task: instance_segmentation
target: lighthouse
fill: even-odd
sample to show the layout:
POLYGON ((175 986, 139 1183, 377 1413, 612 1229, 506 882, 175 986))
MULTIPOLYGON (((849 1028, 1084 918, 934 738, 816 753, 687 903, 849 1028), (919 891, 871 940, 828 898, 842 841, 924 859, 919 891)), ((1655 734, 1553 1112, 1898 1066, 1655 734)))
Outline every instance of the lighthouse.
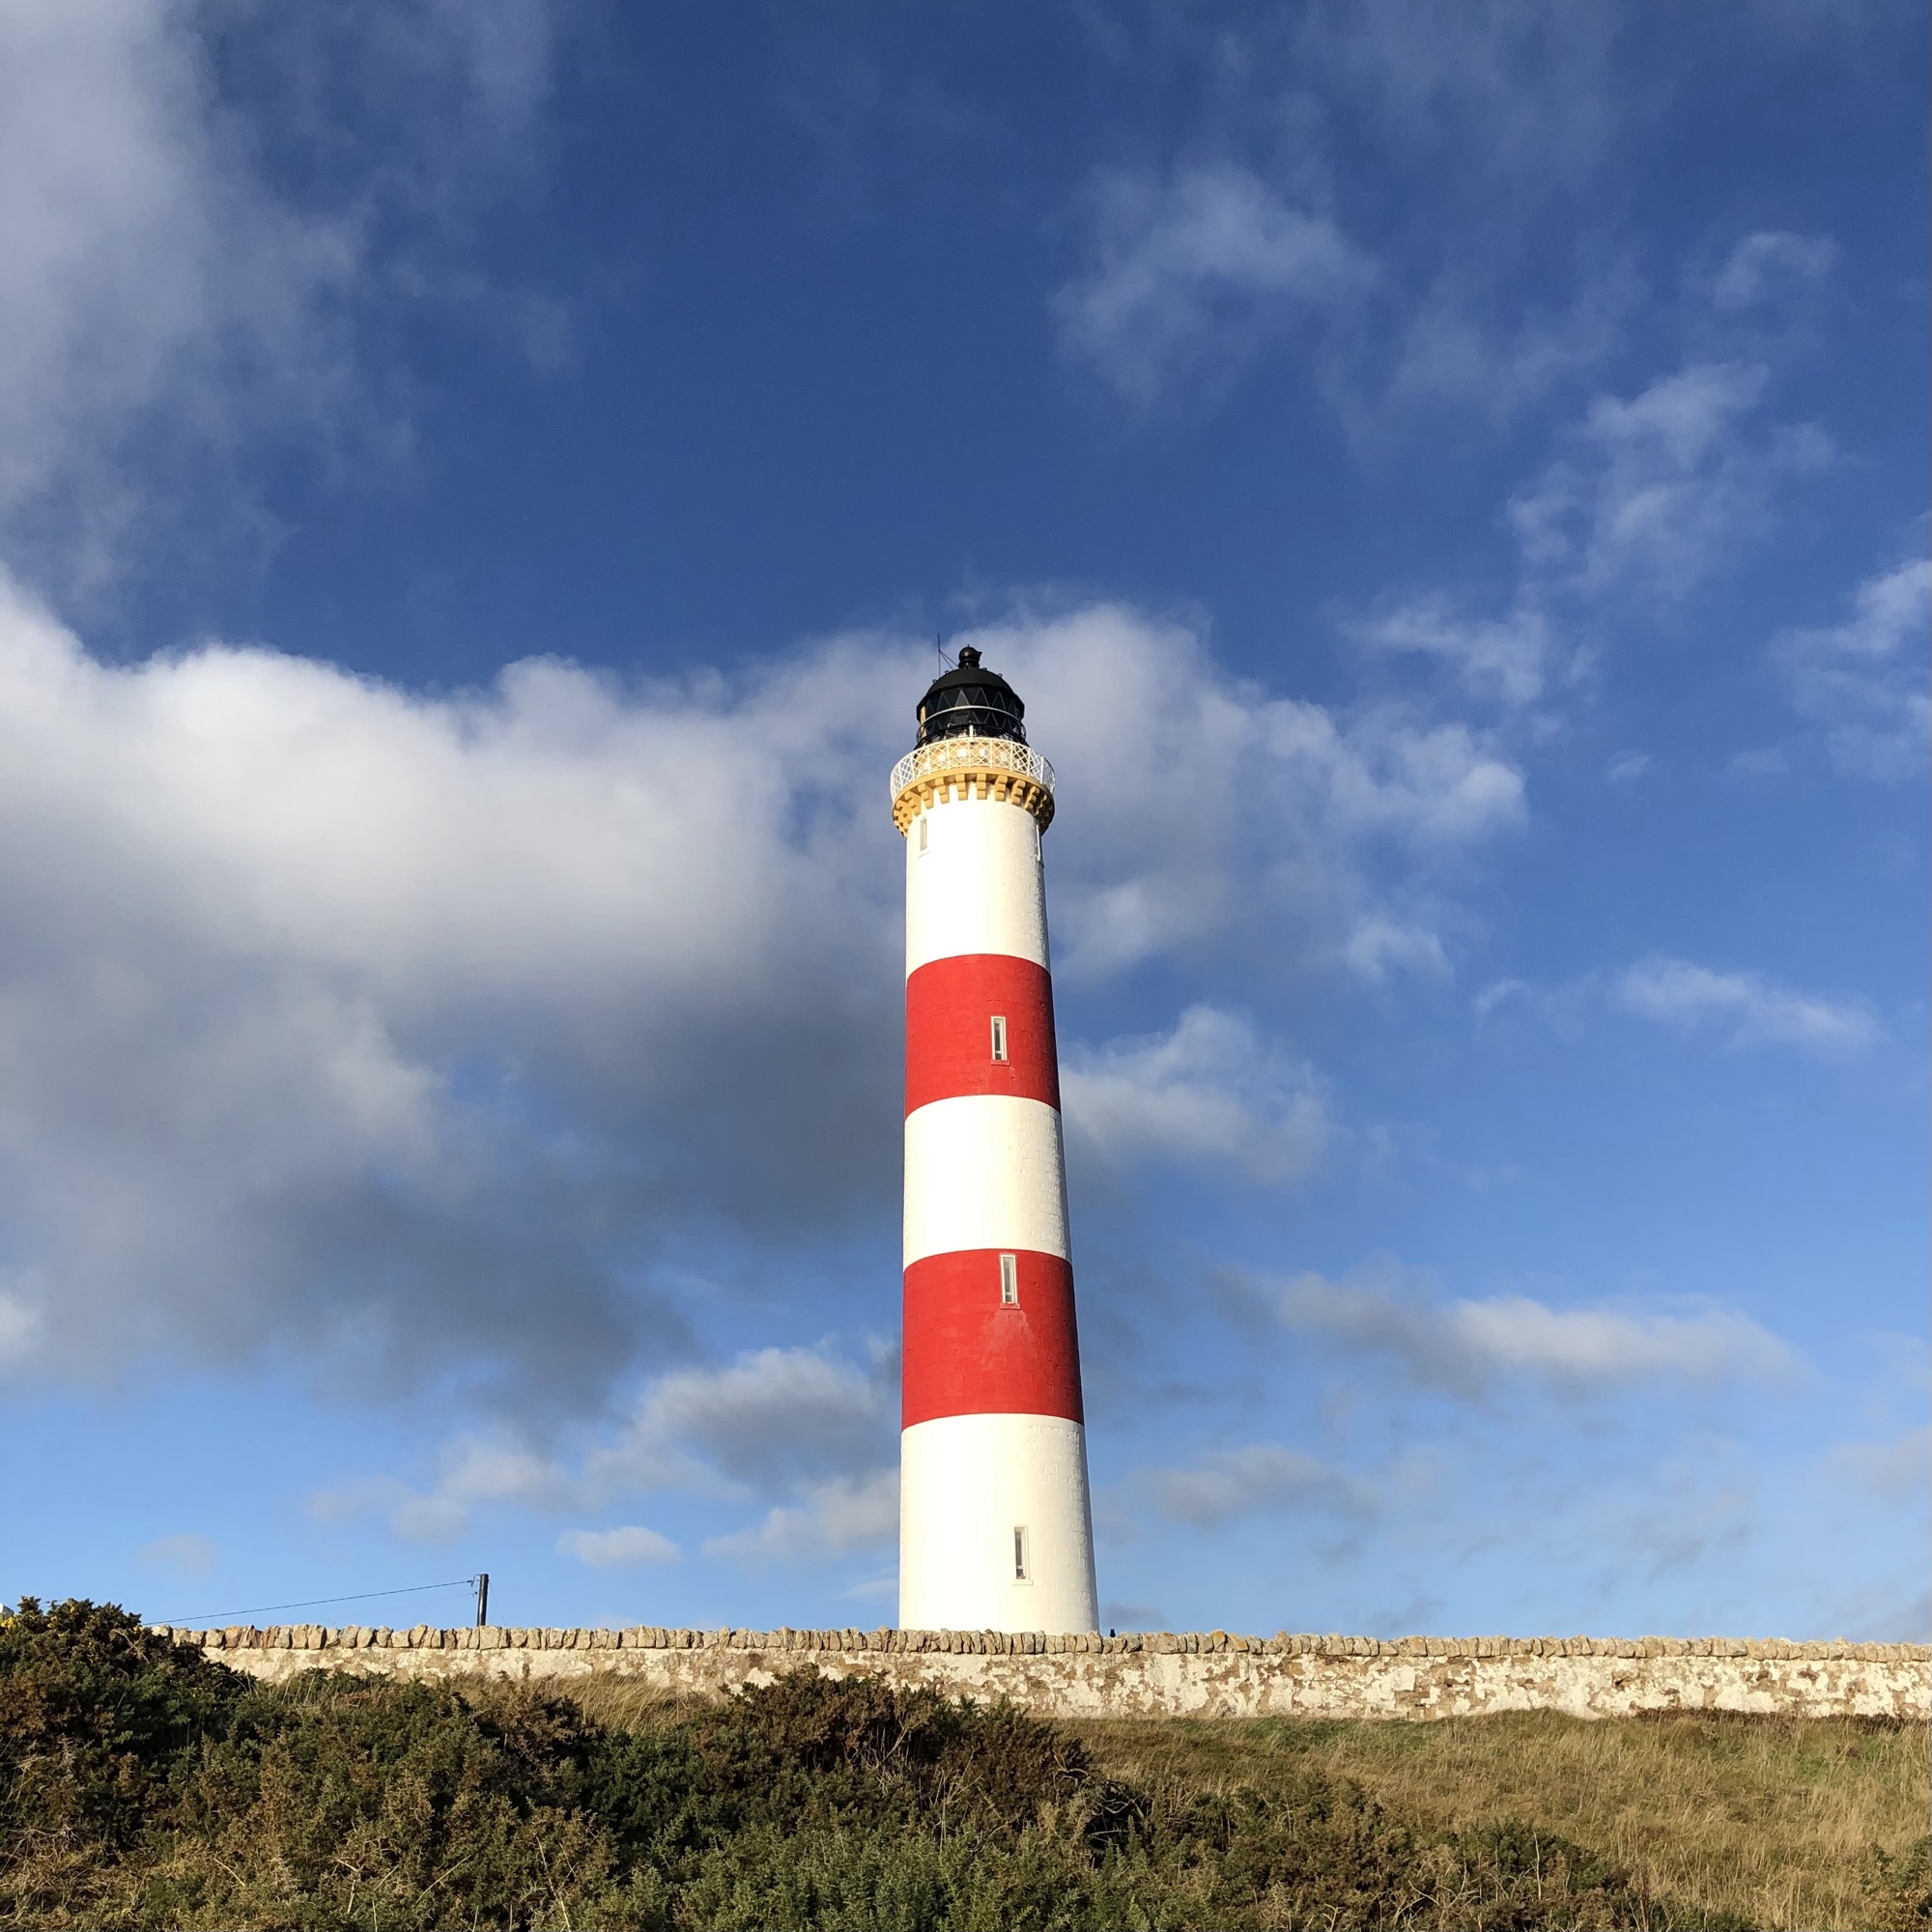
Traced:
POLYGON ((1045 906, 1042 837, 1054 814, 1053 768, 1027 744, 1021 698, 967 646, 919 703, 917 746, 893 770, 893 816, 906 842, 907 895, 903 1327, 899 1626, 1073 1633, 1098 1628, 1045 906))

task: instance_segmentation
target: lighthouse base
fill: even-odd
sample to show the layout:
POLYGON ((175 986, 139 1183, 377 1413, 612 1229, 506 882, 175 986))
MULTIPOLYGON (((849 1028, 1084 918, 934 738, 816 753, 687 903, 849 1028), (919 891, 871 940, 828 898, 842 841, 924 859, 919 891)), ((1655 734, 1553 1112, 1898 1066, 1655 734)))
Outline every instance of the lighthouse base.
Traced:
POLYGON ((1084 1427, 1068 1419, 1032 1414, 996 1413, 947 1417, 919 1423, 901 1433, 900 1628, 1086 1634, 1098 1628, 1084 1427))

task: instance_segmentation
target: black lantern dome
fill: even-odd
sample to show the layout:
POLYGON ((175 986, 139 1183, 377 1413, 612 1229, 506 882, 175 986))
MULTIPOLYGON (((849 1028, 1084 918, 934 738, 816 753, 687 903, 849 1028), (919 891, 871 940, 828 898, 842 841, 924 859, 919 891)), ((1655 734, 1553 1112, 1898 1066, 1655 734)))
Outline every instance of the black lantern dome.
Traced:
POLYGON ((1024 703, 1002 676, 981 667, 980 651, 970 645, 960 649, 956 668, 934 680, 918 706, 919 726, 917 744, 922 747, 942 739, 970 735, 1008 739, 1025 745, 1024 703))

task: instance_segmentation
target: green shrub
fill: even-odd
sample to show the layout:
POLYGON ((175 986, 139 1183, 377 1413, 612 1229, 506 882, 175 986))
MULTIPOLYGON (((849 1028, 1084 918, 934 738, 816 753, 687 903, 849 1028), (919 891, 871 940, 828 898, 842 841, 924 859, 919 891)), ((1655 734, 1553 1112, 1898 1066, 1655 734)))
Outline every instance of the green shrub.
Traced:
POLYGON ((1453 1835, 1413 1832, 1349 1781, 1302 1774, 1226 1793, 1137 1786, 1098 1775, 1079 1741, 1018 1711, 802 1673, 718 1703, 607 1728, 563 1698, 311 1671, 281 1688, 255 1686, 191 1649, 153 1637, 112 1607, 25 1603, 0 1629, 0 1924, 199 1927, 1279 1927, 1591 1928, 1687 1923, 1577 1847, 1517 1827, 1453 1835))

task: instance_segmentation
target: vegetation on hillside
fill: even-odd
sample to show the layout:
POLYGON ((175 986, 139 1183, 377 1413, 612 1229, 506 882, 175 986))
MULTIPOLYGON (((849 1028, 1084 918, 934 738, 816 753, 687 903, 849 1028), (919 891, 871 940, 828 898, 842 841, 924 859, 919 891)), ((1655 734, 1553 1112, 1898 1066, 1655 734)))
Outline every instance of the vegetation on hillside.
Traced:
MULTIPOLYGON (((1306 1927, 1574 1928, 1745 1924, 1675 1903, 1578 1846, 1520 1821, 1439 1828, 1395 1813, 1355 1780, 1308 1764, 1274 1764, 1254 1782, 1102 1770, 1080 1738, 1019 1713, 802 1674, 715 1705, 635 1707, 619 1721, 597 1721, 568 1699, 312 1672, 279 1689, 257 1685, 108 1606, 23 1603, 0 1624, 0 1924, 199 1927, 1306 1927)), ((1874 1871, 1869 1925, 1923 1925, 1924 1852, 1874 1871)))

